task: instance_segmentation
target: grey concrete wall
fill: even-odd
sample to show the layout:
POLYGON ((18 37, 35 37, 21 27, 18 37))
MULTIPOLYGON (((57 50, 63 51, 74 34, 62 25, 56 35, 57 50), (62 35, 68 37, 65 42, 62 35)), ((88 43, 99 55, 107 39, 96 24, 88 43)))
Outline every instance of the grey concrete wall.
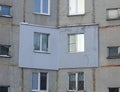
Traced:
POLYGON ((93 2, 92 1, 94 0, 85 0, 85 15, 78 15, 72 16, 68 16, 68 0, 59 0, 59 26, 71 25, 82 24, 91 24, 93 21, 92 22, 93 18, 92 16, 93 12, 93 2))
POLYGON ((120 75, 120 67, 108 67, 110 68, 106 67, 104 68, 100 68, 96 70, 96 92, 109 92, 108 88, 111 87, 120 87, 120 79, 119 81, 120 75))
POLYGON ((109 28, 101 29, 99 31, 99 62, 100 66, 109 65, 119 65, 120 63, 120 59, 107 59, 108 55, 108 48, 106 47, 115 46, 120 46, 120 39, 119 41, 120 37, 120 34, 119 36, 120 32, 119 29, 120 31, 120 27, 111 27, 113 28, 109 28))
POLYGON ((49 84, 48 88, 48 92, 57 92, 56 89, 56 84, 57 86, 56 82, 57 84, 56 80, 57 72, 55 71, 44 70, 30 69, 24 69, 24 92, 31 92, 32 86, 32 72, 39 72, 37 73, 42 72, 47 72, 48 74, 48 86, 49 84))
POLYGON ((59 75, 58 88, 58 92, 68 92, 69 86, 69 78, 68 73, 84 72, 84 78, 85 76, 84 81, 85 85, 83 86, 85 87, 84 90, 86 92, 93 92, 93 80, 92 76, 93 78, 92 74, 92 70, 90 69, 61 69, 61 71, 60 69, 58 73, 59 75))
POLYGON ((48 26, 56 26, 57 24, 57 17, 58 9, 57 11, 58 3, 57 5, 58 0, 50 0, 50 15, 35 14, 34 13, 34 0, 26 0, 26 9, 25 18, 26 22, 30 23, 31 24, 43 25, 48 26))
POLYGON ((95 15, 96 23, 99 23, 101 25, 99 26, 111 25, 115 25, 120 23, 120 20, 116 20, 106 21, 107 17, 105 16, 107 16, 106 9, 113 8, 120 8, 120 0, 114 0, 116 1, 110 0, 96 0, 98 1, 95 0, 95 15))

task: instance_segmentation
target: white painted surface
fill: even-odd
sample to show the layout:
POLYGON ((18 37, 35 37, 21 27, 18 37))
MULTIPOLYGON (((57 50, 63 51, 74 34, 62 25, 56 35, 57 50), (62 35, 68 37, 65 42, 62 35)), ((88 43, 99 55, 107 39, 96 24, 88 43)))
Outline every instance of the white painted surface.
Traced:
POLYGON ((19 66, 22 67, 32 68, 45 69, 49 69, 56 70, 60 68, 73 68, 90 67, 97 67, 98 65, 98 25, 89 26, 73 27, 61 28, 57 29, 44 27, 31 25, 27 24, 21 24, 20 29, 20 39, 19 56, 19 66), (34 32, 39 32, 51 34, 49 39, 50 43, 49 53, 38 53, 34 52, 33 44, 33 40, 34 32), (85 52, 81 52, 73 53, 68 52, 68 34, 72 34, 75 33, 84 33, 85 35, 85 52))

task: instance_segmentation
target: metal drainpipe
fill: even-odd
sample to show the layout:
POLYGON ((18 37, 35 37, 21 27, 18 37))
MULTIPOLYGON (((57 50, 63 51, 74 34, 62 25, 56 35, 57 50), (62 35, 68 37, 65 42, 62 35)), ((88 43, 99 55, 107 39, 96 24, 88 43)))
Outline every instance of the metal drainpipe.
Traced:
POLYGON ((59 6, 60 2, 61 1, 57 0, 57 22, 56 27, 59 27, 59 6))
POLYGON ((21 92, 24 92, 24 70, 25 69, 21 68, 21 92))
POLYGON ((58 83, 59 79, 59 71, 55 71, 57 72, 56 79, 56 92, 58 92, 58 85, 59 81, 58 83))
POLYGON ((24 0, 23 12, 23 22, 26 22, 25 18, 26 16, 26 0, 24 0))
POLYGON ((96 92, 96 79, 95 72, 96 74, 96 69, 94 69, 96 68, 92 69, 92 73, 93 81, 93 92, 96 92))
POLYGON ((92 22, 95 23, 95 0, 92 0, 93 4, 92 2, 93 9, 92 16, 92 22))

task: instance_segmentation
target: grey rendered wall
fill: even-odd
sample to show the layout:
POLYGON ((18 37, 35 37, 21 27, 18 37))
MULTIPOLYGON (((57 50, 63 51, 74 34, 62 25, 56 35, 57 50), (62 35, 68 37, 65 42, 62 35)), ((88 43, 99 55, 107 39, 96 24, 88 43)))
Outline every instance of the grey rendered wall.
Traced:
POLYGON ((99 68, 96 69, 96 92, 106 92, 110 91, 107 89, 110 87, 120 87, 120 80, 119 82, 120 72, 119 74, 120 68, 119 69, 120 63, 120 59, 107 59, 108 55, 108 51, 107 47, 110 46, 120 46, 120 35, 119 37, 120 31, 120 20, 111 20, 107 21, 107 16, 106 9, 113 8, 120 8, 119 5, 120 7, 120 0, 114 0, 116 1, 110 0, 95 0, 95 15, 96 23, 99 23, 100 27, 99 28, 99 64, 100 64, 99 68))
POLYGON ((43 25, 50 26, 55 26, 56 28, 57 24, 57 20, 58 6, 58 2, 57 4, 58 0, 50 0, 50 15, 35 14, 34 13, 34 0, 26 0, 26 7, 25 11, 26 9, 25 17, 25 21, 31 24, 43 25))
POLYGON ((114 0, 116 1, 110 0, 96 0, 98 1, 95 0, 95 17, 96 23, 99 23, 101 27, 102 24, 102 26, 109 25, 116 25, 120 23, 120 20, 118 20, 106 21, 107 17, 106 9, 113 8, 120 8, 119 5, 120 7, 120 0, 114 0))
POLYGON ((68 91, 69 87, 69 78, 68 73, 74 72, 72 73, 80 72, 84 72, 84 84, 85 82, 84 87, 85 87, 84 90, 86 92, 93 92, 93 82, 92 69, 79 69, 75 68, 77 69, 63 69, 59 70, 58 75, 59 75, 58 88, 58 92, 70 92, 68 91))
POLYGON ((89 24, 93 23, 93 15, 92 17, 93 13, 93 0, 85 0, 85 15, 78 15, 72 16, 68 16, 68 0, 59 0, 59 26, 71 25, 82 24, 89 24))
POLYGON ((57 79, 56 75, 57 77, 57 71, 41 70, 33 69, 24 69, 24 92, 31 92, 32 86, 32 72, 47 72, 48 74, 48 92, 57 92, 56 89, 57 84, 56 79, 57 81, 56 77, 57 79))

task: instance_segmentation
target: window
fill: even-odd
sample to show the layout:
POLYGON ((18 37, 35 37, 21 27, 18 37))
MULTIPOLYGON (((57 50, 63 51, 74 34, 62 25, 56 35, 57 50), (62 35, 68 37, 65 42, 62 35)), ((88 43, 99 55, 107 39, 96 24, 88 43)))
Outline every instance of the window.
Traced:
POLYGON ((11 46, 7 45, 0 45, 0 56, 4 56, 8 57, 9 55, 9 47, 11 46))
POLYGON ((34 0, 34 12, 40 14, 44 14, 49 15, 50 13, 50 0, 34 0))
POLYGON ((68 0, 69 2, 69 15, 80 15, 85 14, 85 0, 68 0))
POLYGON ((68 44, 69 46, 69 52, 84 52, 84 34, 71 34, 67 36, 69 37, 69 42, 68 44))
POLYGON ((108 58, 120 58, 120 49, 117 45, 116 47, 108 47, 108 58))
POLYGON ((84 90, 84 73, 82 72, 78 72, 80 73, 70 73, 69 76, 69 90, 71 91, 75 91, 84 90))
POLYGON ((8 87, 10 86, 0 86, 0 92, 8 92, 8 87))
POLYGON ((12 7, 5 5, 0 5, 0 16, 2 16, 11 17, 10 12, 10 8, 12 7))
POLYGON ((120 90, 117 86, 116 89, 114 86, 113 88, 109 88, 109 92, 120 92, 120 90))
POLYGON ((114 9, 107 9, 107 18, 108 20, 113 19, 120 19, 120 8, 116 8, 114 9))
POLYGON ((35 32, 34 35, 34 50, 40 51, 43 52, 47 52, 48 50, 48 42, 49 34, 39 33, 35 32))
POLYGON ((47 73, 43 72, 39 73, 34 73, 36 72, 32 73, 32 92, 40 92, 42 90, 43 91, 47 91, 47 87, 48 81, 47 73))

